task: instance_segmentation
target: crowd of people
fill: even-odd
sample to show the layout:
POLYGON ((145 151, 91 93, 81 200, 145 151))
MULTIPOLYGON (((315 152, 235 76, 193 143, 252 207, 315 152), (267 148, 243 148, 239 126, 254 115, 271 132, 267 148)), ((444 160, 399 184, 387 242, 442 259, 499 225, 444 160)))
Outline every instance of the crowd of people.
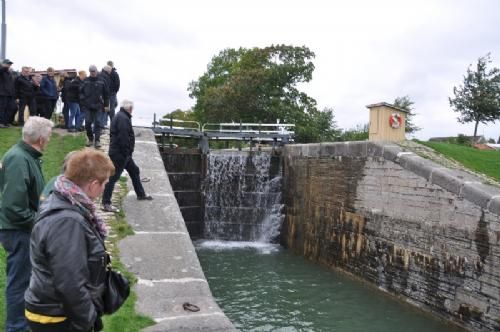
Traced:
POLYGON ((25 110, 29 109, 29 116, 38 116, 51 119, 60 97, 62 104, 62 113, 64 120, 64 126, 69 132, 86 131, 88 139, 87 146, 100 147, 100 133, 103 128, 107 128, 109 120, 113 119, 117 105, 117 94, 120 88, 120 78, 112 60, 107 62, 100 72, 94 64, 89 67, 89 76, 83 69, 74 77, 70 76, 68 72, 62 71, 58 73, 60 78, 58 84, 55 79, 56 71, 51 67, 47 68, 46 75, 42 76, 39 72, 35 74, 30 66, 22 66, 20 73, 13 70, 11 60, 6 59, 1 62, 0 73, 0 128, 5 128, 14 125, 23 126, 25 122, 25 110))
MULTIPOLYGON (((95 200, 101 197, 101 209, 110 212, 119 212, 117 208, 111 205, 113 189, 123 170, 128 170, 138 201, 152 200, 143 187, 139 169, 132 157, 135 145, 135 138, 131 120, 134 103, 124 99, 116 116, 112 110, 117 96, 109 89, 112 84, 93 64, 89 68, 89 78, 83 70, 73 79, 62 79, 62 89, 53 89, 54 83, 49 86, 56 93, 44 96, 43 102, 39 103, 33 94, 3 95, 7 90, 4 84, 12 62, 4 59, 0 76, 0 116, 4 127, 11 123, 11 109, 13 101, 21 107, 26 104, 31 114, 22 125, 22 139, 5 153, 0 162, 0 242, 7 253, 6 306, 7 310, 6 331, 56 332, 61 331, 99 331, 103 329, 101 317, 105 311, 103 297, 106 290, 106 277, 109 258, 106 252, 105 239, 107 235, 107 227, 97 212, 95 200), (84 120, 88 138, 87 147, 95 147, 72 152, 65 157, 62 174, 45 183, 41 166, 41 158, 50 139, 54 123, 48 119, 60 95, 68 109, 67 131, 79 130, 84 120), (109 151, 107 155, 99 150, 100 127, 104 122, 104 115, 111 118, 109 151), (80 119, 83 112, 85 119, 80 119)), ((25 92, 29 91, 27 81, 34 82, 34 76, 29 78, 30 69, 24 66, 21 73, 14 81, 15 87, 22 85, 25 92)), ((102 70, 111 75, 113 67, 109 65, 102 70)), ((48 80, 53 80, 48 69, 47 74, 48 80)))

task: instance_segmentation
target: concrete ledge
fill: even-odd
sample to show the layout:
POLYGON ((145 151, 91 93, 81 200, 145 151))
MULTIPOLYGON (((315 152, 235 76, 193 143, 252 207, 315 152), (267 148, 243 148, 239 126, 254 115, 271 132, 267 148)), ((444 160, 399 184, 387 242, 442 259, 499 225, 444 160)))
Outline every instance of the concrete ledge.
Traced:
POLYGON ((338 142, 332 143, 287 145, 284 149, 285 156, 290 157, 298 157, 302 156, 313 157, 337 157, 341 156, 350 157, 370 157, 381 158, 398 164, 405 169, 418 175, 424 178, 431 183, 436 185, 471 202, 492 213, 500 215, 500 188, 493 186, 483 184, 483 180, 473 175, 460 170, 449 169, 421 157, 410 152, 403 151, 401 147, 389 142, 364 142, 338 142))
MULTIPOLYGON (((139 280, 134 289, 137 294, 136 310, 142 314, 152 317, 158 324, 148 328, 144 331, 237 331, 218 306, 213 298, 199 262, 167 175, 152 130, 136 128, 136 143, 134 159, 141 170, 141 177, 150 177, 151 181, 144 183, 145 191, 154 197, 154 201, 138 201, 133 190, 125 197, 123 205, 127 220, 136 233, 120 241, 119 246, 121 260, 130 271, 137 276, 139 280), (186 302, 199 306, 200 312, 185 311, 182 304, 186 302)), ((129 180, 129 188, 133 187, 129 180)))

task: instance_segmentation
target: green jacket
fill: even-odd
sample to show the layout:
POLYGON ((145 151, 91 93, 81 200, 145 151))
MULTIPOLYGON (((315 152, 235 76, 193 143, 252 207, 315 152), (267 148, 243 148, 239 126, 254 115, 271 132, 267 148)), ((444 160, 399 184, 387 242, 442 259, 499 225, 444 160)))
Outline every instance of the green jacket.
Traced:
POLYGON ((44 180, 42 171, 40 158, 42 154, 23 141, 20 141, 6 152, 0 164, 0 229, 11 229, 27 231, 31 231, 39 204, 39 198, 44 186, 44 180))

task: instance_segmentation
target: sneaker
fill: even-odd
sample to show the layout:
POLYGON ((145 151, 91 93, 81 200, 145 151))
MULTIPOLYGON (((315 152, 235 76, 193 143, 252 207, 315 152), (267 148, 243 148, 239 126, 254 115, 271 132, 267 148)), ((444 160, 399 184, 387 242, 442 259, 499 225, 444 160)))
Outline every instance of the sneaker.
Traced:
POLYGON ((98 141, 97 140, 94 144, 95 149, 100 149, 102 146, 100 142, 98 141))
POLYGON ((6 128, 8 127, 4 124, 0 124, 0 128, 6 128))
POLYGON ((88 140, 86 144, 86 147, 91 147, 93 145, 93 141, 89 140, 88 140))
POLYGON ((119 209, 115 207, 110 204, 103 204, 101 209, 103 210, 101 211, 109 212, 118 213, 120 211, 119 209))
POLYGON ((71 128, 67 130, 69 133, 73 133, 77 131, 76 130, 75 128, 71 128))
POLYGON ((149 200, 149 201, 153 200, 153 197, 149 195, 144 195, 146 196, 139 196, 138 195, 137 200, 149 200))

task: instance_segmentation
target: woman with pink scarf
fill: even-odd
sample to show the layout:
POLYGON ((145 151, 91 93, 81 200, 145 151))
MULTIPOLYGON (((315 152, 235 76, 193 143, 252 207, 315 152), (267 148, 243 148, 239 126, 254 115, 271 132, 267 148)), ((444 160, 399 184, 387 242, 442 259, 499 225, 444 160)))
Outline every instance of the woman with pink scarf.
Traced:
POLYGON ((46 199, 40 208, 36 224, 32 231, 30 247, 31 253, 32 273, 29 287, 25 294, 26 309, 25 314, 32 332, 45 331, 100 331, 102 327, 102 296, 106 271, 107 258, 104 240, 107 235, 107 228, 103 221, 96 213, 95 199, 102 193, 109 178, 114 172, 113 164, 107 155, 94 149, 86 149, 74 153, 68 161, 64 175, 59 176, 56 180, 53 193, 46 199))

